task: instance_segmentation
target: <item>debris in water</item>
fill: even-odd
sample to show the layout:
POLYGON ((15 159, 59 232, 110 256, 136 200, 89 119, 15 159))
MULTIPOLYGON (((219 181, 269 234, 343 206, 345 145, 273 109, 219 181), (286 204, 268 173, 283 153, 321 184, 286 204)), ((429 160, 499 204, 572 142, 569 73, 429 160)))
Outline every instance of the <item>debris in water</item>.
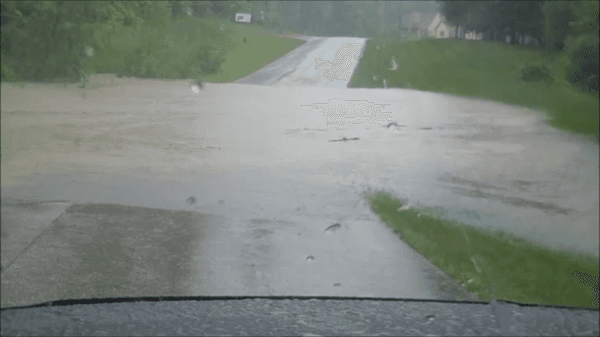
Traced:
POLYGON ((192 84, 191 89, 194 93, 198 94, 203 87, 202 80, 199 78, 192 84))
POLYGON ((335 231, 341 228, 341 224, 340 223, 336 223, 330 226, 325 229, 325 232, 328 233, 335 231))
POLYGON ((396 122, 391 122, 389 123, 388 123, 386 127, 389 128, 393 126, 397 128, 400 127, 404 127, 407 125, 400 125, 396 122))
POLYGON ((334 287, 339 287, 342 285, 340 283, 336 283, 335 282, 334 287))
POLYGON ((390 70, 395 71, 398 69, 397 64, 394 59, 394 58, 393 56, 391 60, 392 64, 392 68, 388 69, 390 70))
POLYGON ((349 138, 343 137, 344 138, 340 139, 329 140, 329 142, 348 141, 351 140, 359 140, 359 138, 357 137, 353 138, 349 138))

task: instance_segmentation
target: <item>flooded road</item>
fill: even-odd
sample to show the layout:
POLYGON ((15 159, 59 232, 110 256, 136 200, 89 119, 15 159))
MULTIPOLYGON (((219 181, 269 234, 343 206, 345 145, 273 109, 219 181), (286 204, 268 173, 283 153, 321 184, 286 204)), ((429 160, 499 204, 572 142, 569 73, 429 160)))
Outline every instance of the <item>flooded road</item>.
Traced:
MULTIPOLYGON (((445 95, 398 89, 345 89, 282 85, 208 84, 196 95, 187 81, 140 80, 101 75, 86 89, 28 85, 23 88, 2 84, 2 220, 17 222, 17 215, 37 212, 21 201, 54 201, 59 217, 25 232, 2 225, 2 307, 68 297, 179 295, 314 295, 394 297, 429 299, 475 299, 403 242, 365 206, 363 193, 382 189, 422 207, 437 207, 445 216, 487 228, 502 229, 552 247, 598 254, 598 144, 549 127, 539 113, 527 109, 445 95), (20 239, 8 252, 5 247, 9 237, 20 239)), ((334 65, 324 62, 323 74, 334 65)))

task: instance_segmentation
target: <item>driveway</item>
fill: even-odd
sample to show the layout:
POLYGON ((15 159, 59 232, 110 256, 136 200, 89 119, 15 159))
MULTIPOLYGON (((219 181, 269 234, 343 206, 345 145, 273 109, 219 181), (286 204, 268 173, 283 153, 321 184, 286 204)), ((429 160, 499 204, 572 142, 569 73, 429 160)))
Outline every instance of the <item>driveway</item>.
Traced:
POLYGON ((282 67, 266 76, 258 72, 235 84, 207 84, 198 95, 190 90, 190 82, 117 78, 106 74, 91 80, 99 87, 85 89, 28 84, 23 88, 2 84, 2 282, 2 307, 66 298, 169 295, 313 295, 465 300, 476 298, 400 240, 365 205, 362 193, 381 188, 422 207, 437 207, 447 216, 487 228, 503 229, 552 247, 598 253, 598 144, 548 127, 540 114, 527 109, 419 91, 395 89, 347 89, 338 87, 360 56, 359 40, 330 38, 314 44, 304 58, 298 57, 287 75, 282 67), (243 84, 262 76, 263 85, 243 84), (396 120, 396 131, 383 126, 396 120))

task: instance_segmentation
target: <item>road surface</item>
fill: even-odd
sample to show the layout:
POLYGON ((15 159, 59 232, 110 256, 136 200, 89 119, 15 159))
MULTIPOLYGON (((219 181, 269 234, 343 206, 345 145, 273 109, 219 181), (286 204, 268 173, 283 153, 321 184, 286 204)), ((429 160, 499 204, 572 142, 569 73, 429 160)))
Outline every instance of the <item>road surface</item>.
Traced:
POLYGON ((503 229, 552 247, 598 253, 598 144, 548 127, 540 113, 523 108, 411 90, 393 89, 347 89, 338 87, 361 55, 354 53, 360 40, 332 38, 311 44, 305 58, 296 58, 295 71, 287 74, 284 65, 269 75, 253 74, 240 83, 208 84, 196 95, 187 81, 132 79, 103 75, 94 78, 87 89, 30 84, 20 87, 2 83, 2 190, 2 307, 59 299, 120 296, 243 295, 357 296, 432 299, 476 299, 476 294, 469 293, 395 236, 365 205, 363 194, 379 188, 424 207, 441 207, 447 216, 487 228, 503 229), (321 76, 304 66, 312 61, 321 76), (248 83, 250 78, 261 78, 259 85, 248 83), (382 126, 395 120, 396 130, 382 126), (346 63, 335 59, 350 56, 346 63))

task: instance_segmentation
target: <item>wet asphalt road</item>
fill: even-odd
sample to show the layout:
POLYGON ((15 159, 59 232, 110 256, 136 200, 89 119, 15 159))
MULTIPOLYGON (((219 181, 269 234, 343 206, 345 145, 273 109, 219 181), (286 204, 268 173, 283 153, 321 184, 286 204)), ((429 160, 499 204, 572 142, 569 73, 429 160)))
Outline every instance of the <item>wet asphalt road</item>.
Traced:
POLYGON ((441 299, 471 299, 475 298, 407 246, 371 213, 360 194, 373 189, 383 189, 425 207, 440 207, 446 216, 487 228, 503 229, 552 247, 598 253, 598 144, 548 127, 540 114, 527 109, 412 90, 337 89, 352 59, 340 63, 336 59, 360 49, 356 39, 315 40, 308 50, 320 75, 312 72, 298 56, 294 65, 298 72, 286 74, 284 65, 256 85, 243 84, 259 72, 235 84, 207 84, 199 94, 192 93, 189 82, 125 79, 108 76, 96 77, 97 88, 82 89, 27 85, 23 88, 2 85, 2 307, 56 299, 117 296, 238 295, 315 295, 441 299), (396 120, 396 131, 382 126, 396 120), (329 142, 346 138, 359 140, 329 142))

